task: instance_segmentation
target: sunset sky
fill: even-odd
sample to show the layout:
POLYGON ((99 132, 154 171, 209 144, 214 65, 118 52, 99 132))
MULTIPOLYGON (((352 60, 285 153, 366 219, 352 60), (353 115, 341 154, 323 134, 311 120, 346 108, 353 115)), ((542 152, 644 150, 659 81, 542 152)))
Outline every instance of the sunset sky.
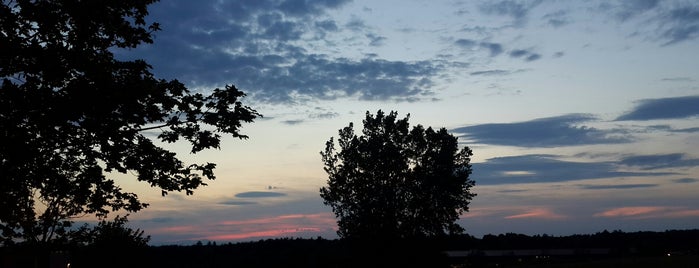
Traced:
POLYGON ((472 179, 476 181, 471 209, 458 222, 471 234, 479 237, 485 234, 514 233, 563 235, 615 230, 631 231, 699 228, 699 69, 699 2, 691 1, 630 0, 626 1, 521 1, 302 0, 186 1, 164 1, 151 5, 149 20, 161 23, 162 31, 155 33, 155 43, 132 50, 115 51, 119 59, 145 59, 159 78, 180 80, 193 90, 205 92, 231 83, 248 94, 243 101, 265 117, 242 127, 249 140, 224 139, 221 149, 190 155, 185 144, 165 145, 187 162, 217 162, 216 179, 190 197, 176 192, 161 198, 159 190, 135 181, 131 175, 114 175, 124 188, 135 192, 152 206, 129 216, 131 226, 145 230, 152 237, 151 244, 191 244, 197 241, 237 242, 282 237, 312 237, 337 238, 334 214, 319 198, 319 188, 327 184, 319 153, 328 139, 352 121, 360 128, 365 112, 397 111, 401 117, 410 114, 410 124, 446 128, 474 151, 472 179))

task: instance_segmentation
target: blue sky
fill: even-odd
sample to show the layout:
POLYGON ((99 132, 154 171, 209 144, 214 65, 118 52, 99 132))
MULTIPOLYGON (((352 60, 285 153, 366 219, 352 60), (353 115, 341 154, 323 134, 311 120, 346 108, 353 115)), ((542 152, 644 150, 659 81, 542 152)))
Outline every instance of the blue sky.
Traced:
POLYGON ((224 139, 220 150, 189 155, 185 144, 165 145, 189 162, 217 162, 216 179, 190 196, 174 193, 162 198, 159 191, 122 174, 122 186, 139 194, 151 207, 130 216, 131 224, 151 234, 153 244, 193 243, 199 240, 242 241, 281 237, 335 237, 335 218, 317 194, 326 181, 319 154, 327 140, 350 122, 360 124, 365 112, 397 110, 402 117, 409 113, 411 124, 446 128, 473 151, 475 196, 470 210, 458 221, 472 235, 509 232, 562 235, 620 229, 625 231, 697 228, 699 224, 699 152, 699 3, 692 1, 631 0, 627 1, 397 1, 300 0, 188 1, 162 1, 151 6, 149 19, 161 23, 162 31, 155 33, 155 44, 114 52, 122 59, 144 58, 158 77, 183 81, 192 90, 205 92, 231 83, 248 94, 244 101, 265 117, 242 128, 249 140, 224 139))

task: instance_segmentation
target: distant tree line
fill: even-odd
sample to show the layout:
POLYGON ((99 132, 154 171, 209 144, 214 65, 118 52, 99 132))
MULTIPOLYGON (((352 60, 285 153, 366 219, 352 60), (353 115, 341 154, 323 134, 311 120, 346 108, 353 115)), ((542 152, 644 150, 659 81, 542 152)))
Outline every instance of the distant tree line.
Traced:
MULTIPOLYGON (((250 242, 231 243, 201 242, 193 245, 131 246, 104 245, 98 246, 74 246, 65 254, 73 267, 157 267, 398 267, 448 267, 452 261, 443 252, 450 250, 540 249, 601 248, 610 248, 611 255, 602 257, 659 257, 671 253, 695 256, 699 257, 699 229, 691 230, 670 230, 662 232, 638 232, 604 231, 593 234, 581 234, 565 236, 537 235, 528 235, 512 233, 494 235, 490 234, 479 238, 469 235, 457 235, 405 241, 399 244, 379 244, 371 246, 364 244, 353 244, 351 240, 343 239, 330 240, 321 238, 310 239, 292 238, 269 239, 250 242)), ((27 267, 31 259, 22 259, 23 253, 21 248, 0 248, 4 267, 27 267)))

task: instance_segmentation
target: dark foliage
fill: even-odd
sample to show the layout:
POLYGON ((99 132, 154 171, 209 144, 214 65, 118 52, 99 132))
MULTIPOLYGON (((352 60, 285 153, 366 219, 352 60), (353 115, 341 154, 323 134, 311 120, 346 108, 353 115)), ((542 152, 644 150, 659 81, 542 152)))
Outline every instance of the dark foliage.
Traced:
POLYGON ((431 237, 449 234, 460 234, 464 229, 455 222, 463 212, 467 212, 470 201, 475 195, 470 190, 475 181, 468 179, 471 172, 470 157, 473 153, 467 146, 459 151, 457 139, 443 128, 436 131, 419 125, 409 128, 409 115, 402 119, 397 119, 397 111, 385 115, 380 109, 375 116, 367 112, 361 137, 356 135, 352 123, 339 131, 338 150, 332 137, 321 154, 328 177, 328 186, 319 189, 325 204, 331 206, 338 220, 338 234, 343 238, 369 240, 431 237))
MULTIPOLYGON (((99 249, 87 246, 75 247, 68 251, 52 252, 54 260, 70 261, 72 267, 358 267, 447 267, 466 263, 466 267, 693 267, 699 259, 699 230, 669 230, 664 232, 623 232, 619 231, 563 236, 537 235, 532 236, 512 233, 485 236, 481 238, 465 235, 410 240, 406 239, 390 244, 357 244, 345 239, 340 240, 287 238, 261 240, 254 242, 228 243, 198 243, 189 246, 175 245, 140 247, 121 247, 115 246, 99 249), (448 258, 445 251, 462 250, 568 249, 604 248, 610 249, 609 254, 594 256, 572 256, 555 259, 541 259, 517 257, 498 257, 489 259, 475 258, 448 258), (674 254, 675 259, 667 257, 668 253, 674 254), (649 265, 642 265, 647 260, 649 265)), ((35 249, 16 247, 0 247, 0 257, 6 267, 30 267, 32 263, 30 256, 36 255, 35 249)))
POLYGON ((190 143, 192 153, 219 146, 222 133, 239 138, 248 138, 239 132, 242 123, 252 122, 259 114, 239 101, 245 94, 233 86, 213 90, 210 95, 191 92, 180 82, 157 79, 150 71, 150 66, 142 60, 122 61, 114 58, 112 50, 134 48, 143 43, 152 43, 152 33, 160 28, 158 23, 146 23, 147 7, 155 0, 105 1, 33 1, 5 0, 0 7, 0 218, 1 240, 7 244, 23 241, 29 243, 47 243, 66 236, 72 218, 92 214, 103 218, 111 211, 122 210, 134 212, 146 207, 135 194, 123 191, 109 176, 112 172, 137 174, 137 179, 162 190, 163 195, 171 191, 182 191, 190 195, 208 179, 214 179, 214 163, 185 164, 175 154, 157 145, 157 140, 170 143, 183 139, 190 143))

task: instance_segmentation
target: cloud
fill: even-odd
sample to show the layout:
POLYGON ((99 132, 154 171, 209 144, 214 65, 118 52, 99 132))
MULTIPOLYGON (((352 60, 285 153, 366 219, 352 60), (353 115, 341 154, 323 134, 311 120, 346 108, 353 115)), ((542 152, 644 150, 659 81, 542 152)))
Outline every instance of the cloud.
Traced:
POLYGON ((661 81, 674 82, 693 82, 694 80, 694 79, 687 77, 668 77, 670 78, 665 78, 661 79, 661 81))
POLYGON ((479 6, 479 10, 485 14, 490 15, 495 15, 506 16, 510 17, 514 19, 519 23, 523 23, 531 9, 538 5, 542 1, 522 1, 505 0, 501 1, 487 1, 479 6))
POLYGON ((517 49, 510 52, 510 56, 514 58, 522 57, 523 56, 528 54, 529 52, 526 50, 517 49))
POLYGON ((541 58, 541 55, 537 53, 534 53, 528 50, 520 49, 515 49, 517 50, 513 50, 509 53, 510 57, 515 58, 522 58, 526 61, 528 62, 537 60, 541 58))
POLYGON ((240 198, 260 198, 275 197, 286 196, 286 194, 285 193, 273 192, 251 191, 247 192, 244 192, 236 194, 235 197, 240 198))
POLYGON ((587 189, 597 190, 602 189, 623 189, 644 188, 650 188, 660 186, 657 184, 620 184, 618 185, 581 185, 582 188, 587 189))
POLYGON ((454 43, 457 45, 464 48, 472 48, 476 46, 479 43, 475 41, 470 39, 459 39, 454 43))
POLYGON ((655 8, 658 6, 659 0, 626 0, 624 1, 620 1, 619 9, 620 10, 616 11, 616 15, 620 20, 624 21, 637 15, 643 13, 647 11, 655 8))
POLYGON ((542 19, 544 19, 547 23, 548 24, 554 27, 561 27, 569 24, 570 22, 568 18, 568 12, 561 10, 555 12, 549 13, 543 16, 542 19))
POLYGON ((699 36, 699 6, 695 5, 691 6, 683 6, 672 9, 662 16, 663 20, 661 26, 663 29, 661 36, 667 40, 666 45, 673 44, 694 39, 699 36))
POLYGON ((647 27, 650 29, 649 34, 655 39, 664 41, 663 45, 670 45, 699 38, 699 5, 695 2, 689 1, 685 2, 671 1, 647 0, 624 0, 626 1, 606 2, 600 6, 601 10, 611 12, 611 15, 619 21, 623 23, 635 21, 640 24, 639 28, 647 27))
POLYGON ((683 207, 661 206, 633 206, 629 207, 622 207, 610 209, 594 214, 595 217, 620 218, 644 219, 659 218, 676 218, 699 217, 699 210, 690 208, 683 207))
POLYGON ((306 121, 299 119, 295 120, 285 120, 280 122, 287 125, 297 125, 302 123, 306 121))
POLYGON ((675 133, 690 133, 699 132, 699 127, 689 128, 684 128, 676 129, 669 125, 651 125, 653 126, 648 126, 647 129, 653 131, 665 131, 675 133))
POLYGON ((261 238, 287 236, 313 238, 321 235, 326 236, 331 236, 335 233, 336 227, 336 221, 333 214, 329 212, 322 213, 296 214, 283 214, 275 216, 271 216, 267 215, 243 220, 226 220, 208 221, 196 224, 187 224, 174 226, 162 227, 149 230, 149 233, 160 239, 156 244, 163 244, 169 241, 175 241, 180 244, 189 241, 199 241, 203 240, 216 241, 232 241, 249 240, 255 238, 261 238), (164 235, 168 239, 163 239, 164 235))
POLYGON ((529 183, 543 183, 560 182, 590 179, 597 179, 636 176, 654 176, 674 174, 665 172, 636 172, 618 171, 618 165, 614 162, 575 162, 560 160, 558 156, 552 155, 521 155, 519 156, 512 156, 491 158, 479 163, 473 163, 473 178, 478 185, 495 185, 529 183))
POLYGON ((473 143, 527 147, 547 147, 568 146, 598 144, 609 144, 630 142, 629 138, 619 135, 624 134, 619 131, 611 130, 602 130, 590 127, 576 125, 583 122, 597 120, 594 116, 586 114, 570 114, 561 116, 537 119, 529 121, 513 123, 497 123, 476 125, 457 128, 450 130, 456 133, 462 133, 462 137, 473 143))
POLYGON ((385 37, 370 33, 362 21, 355 19, 353 23, 340 25, 327 14, 329 10, 341 7, 349 1, 339 0, 311 1, 293 0, 207 1, 163 1, 152 5, 150 18, 160 23, 163 30, 155 33, 155 43, 130 50, 115 50, 117 57, 121 59, 144 59, 151 64, 156 75, 166 79, 178 79, 190 87, 221 87, 226 84, 234 84, 256 100, 272 103, 294 103, 299 100, 320 99, 355 98, 365 100, 393 100, 398 101, 415 100, 432 95, 433 80, 439 78, 447 68, 441 61, 393 61, 374 58, 350 59, 304 49, 314 42, 320 42, 333 48, 333 44, 325 39, 326 35, 348 30, 360 32, 369 38, 370 45, 380 45, 385 37))
POLYGON ((340 115, 339 114, 335 112, 321 112, 319 113, 312 113, 307 116, 312 119, 331 119, 336 117, 340 115))
POLYGON ((648 170, 665 168, 686 167, 694 167, 699 165, 699 159, 686 159, 686 155, 683 153, 673 153, 671 154, 643 155, 625 157, 620 160, 619 164, 627 166, 638 167, 644 170, 648 170))
POLYGON ((689 96, 665 98, 653 99, 648 99, 640 101, 638 105, 632 110, 620 116, 616 119, 617 121, 632 120, 644 120, 667 119, 681 119, 699 116, 699 95, 689 96))
POLYGON ((508 219, 520 219, 529 218, 549 220, 564 219, 568 217, 554 212, 550 209, 546 208, 535 208, 525 211, 527 212, 507 216, 503 218, 508 219))
POLYGON ((497 70, 491 70, 479 71, 471 72, 470 75, 477 76, 479 75, 484 76, 495 76, 508 75, 513 73, 513 71, 496 69, 497 70))
POLYGON ((692 183, 699 182, 699 179, 693 178, 679 178, 681 179, 676 179, 672 180, 673 182, 678 183, 692 183))
POLYGON ((246 201, 234 200, 227 200, 225 201, 220 202, 217 204, 228 205, 238 206, 241 205, 251 205, 258 204, 255 202, 246 201))
POLYGON ((466 49, 472 50, 480 47, 481 48, 486 49, 489 53, 489 57, 495 57, 503 53, 504 49, 502 44, 486 41, 477 41, 470 39, 459 39, 454 42, 454 44, 461 48, 466 49))
POLYGON ((365 35, 370 41, 369 45, 372 46, 379 46, 383 45, 383 42, 388 38, 371 33, 369 33, 365 35))
POLYGON ((481 41, 480 46, 489 50, 490 52, 490 56, 493 57, 497 56, 503 52, 503 48, 501 44, 497 43, 486 42, 482 42, 481 41))
POLYGON ((665 207, 655 206, 640 206, 636 207, 623 207, 606 210, 598 213, 594 214, 595 217, 624 217, 646 215, 658 212, 666 209, 665 207))
POLYGON ((528 62, 537 60, 541 58, 541 55, 536 53, 531 53, 533 54, 530 54, 524 59, 528 62))
POLYGON ((326 235, 331 232, 336 228, 336 221, 332 213, 318 213, 316 214, 287 214, 276 216, 258 218, 246 220, 234 220, 217 222, 211 225, 210 228, 220 230, 216 233, 202 233, 203 237, 194 238, 190 240, 205 240, 226 241, 268 237, 290 236, 299 237, 314 237, 322 234, 326 235))

